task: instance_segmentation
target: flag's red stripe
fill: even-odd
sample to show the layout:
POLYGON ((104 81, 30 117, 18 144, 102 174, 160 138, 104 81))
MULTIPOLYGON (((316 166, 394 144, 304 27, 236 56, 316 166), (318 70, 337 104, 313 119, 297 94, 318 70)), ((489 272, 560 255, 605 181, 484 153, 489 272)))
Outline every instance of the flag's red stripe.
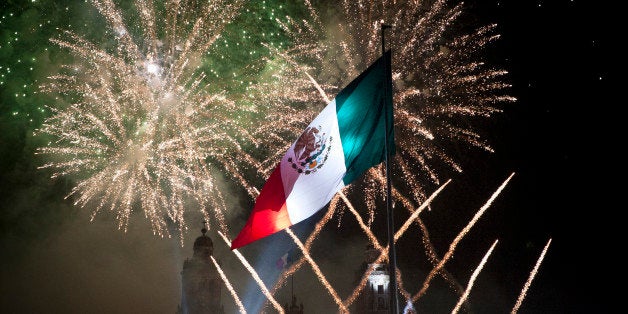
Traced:
POLYGON ((274 170, 262 189, 256 200, 253 210, 245 226, 236 238, 232 242, 231 249, 235 249, 284 229, 292 225, 288 214, 283 184, 281 177, 280 163, 274 170))

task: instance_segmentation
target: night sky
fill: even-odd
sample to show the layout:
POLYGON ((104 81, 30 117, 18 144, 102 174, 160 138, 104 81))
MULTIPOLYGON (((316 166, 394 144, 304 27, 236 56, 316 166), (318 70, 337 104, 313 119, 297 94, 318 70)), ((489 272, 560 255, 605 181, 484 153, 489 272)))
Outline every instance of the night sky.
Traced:
MULTIPOLYGON (((487 50, 489 61, 508 70, 515 103, 504 105, 504 112, 484 122, 483 133, 496 152, 469 151, 454 147, 465 171, 451 174, 452 184, 423 216, 430 229, 435 246, 442 255, 453 238, 492 193, 514 171, 515 176, 468 237, 463 240, 455 258, 446 265, 463 286, 493 241, 499 238, 499 244, 477 280, 469 298, 472 313, 508 313, 549 237, 554 239, 519 313, 613 313, 615 285, 621 285, 616 259, 620 206, 610 201, 616 189, 608 179, 617 167, 613 149, 603 145, 616 133, 614 119, 620 105, 611 95, 612 83, 609 32, 611 21, 602 2, 574 0, 538 1, 466 1, 469 23, 497 23, 501 38, 487 50)), ((178 240, 155 237, 141 213, 135 213, 127 233, 118 230, 112 215, 105 213, 90 222, 89 212, 63 199, 73 182, 63 178, 51 180, 48 172, 36 168, 45 161, 33 152, 44 140, 31 134, 51 112, 44 108, 52 99, 36 91, 38 85, 72 58, 47 40, 59 33, 55 28, 84 24, 84 32, 97 31, 98 25, 90 24, 95 14, 89 4, 77 0, 63 6, 52 1, 3 1, 0 5, 0 258, 0 313, 173 313, 180 301, 180 272, 184 259, 192 255, 191 244, 202 224, 191 223, 182 248, 178 240)), ((340 230, 336 218, 328 224, 313 252, 322 268, 343 297, 349 292, 366 243, 355 223, 345 213, 340 230)), ((216 233, 211 234, 216 253, 243 301, 259 305, 263 297, 252 287, 247 274, 216 233)), ((414 255, 421 242, 416 232, 400 241, 398 254, 407 289, 415 293, 429 269, 427 262, 414 255)), ((308 269, 295 275, 295 292, 309 313, 334 312, 333 302, 308 269)), ((273 239, 266 239, 241 251, 267 279, 278 273, 272 267, 284 248, 264 249, 273 239)), ((457 298, 439 278, 417 308, 425 313, 449 313, 457 298)), ((252 201, 234 196, 229 206, 235 210, 228 218, 235 230, 243 225, 252 201)), ((223 288, 222 300, 227 312, 236 312, 232 299, 223 288)), ((237 68, 244 64, 237 52, 232 53, 230 66, 237 68)), ((281 304, 288 301, 289 292, 286 288, 276 295, 281 304)), ((374 228, 383 243, 385 226, 375 224, 374 228)), ((237 21, 250 28, 245 16, 237 21)), ((306 231, 316 217, 301 227, 306 231)))

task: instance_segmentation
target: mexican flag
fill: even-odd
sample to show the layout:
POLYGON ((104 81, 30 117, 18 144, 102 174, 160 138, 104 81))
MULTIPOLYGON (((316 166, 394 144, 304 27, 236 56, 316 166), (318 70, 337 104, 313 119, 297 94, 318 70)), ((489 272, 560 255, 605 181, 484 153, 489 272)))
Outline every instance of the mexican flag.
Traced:
POLYGON ((339 93, 308 126, 288 150, 274 170, 263 187, 245 226, 231 243, 231 249, 235 249, 277 232, 306 219, 327 205, 335 193, 359 177, 363 172, 385 160, 385 131, 388 132, 388 154, 394 154, 394 136, 392 102, 391 53, 388 51, 370 66, 339 93))

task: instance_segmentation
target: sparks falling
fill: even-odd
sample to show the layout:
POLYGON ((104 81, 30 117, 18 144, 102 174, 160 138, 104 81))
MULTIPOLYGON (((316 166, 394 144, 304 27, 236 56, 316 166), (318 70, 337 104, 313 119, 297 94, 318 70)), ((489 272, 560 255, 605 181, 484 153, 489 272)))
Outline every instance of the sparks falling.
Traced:
POLYGON ((491 206, 493 202, 506 186, 515 174, 516 173, 512 173, 499 187, 491 196, 487 202, 477 211, 473 217, 459 233, 449 246, 449 248, 441 260, 428 274, 420 290, 411 298, 414 304, 417 300, 424 295, 429 287, 431 282, 453 255, 459 243, 468 233, 482 216, 487 209, 491 206))
POLYGON ((238 309, 241 314, 245 314, 247 313, 245 308, 230 282, 226 276, 224 272, 218 263, 213 256, 209 256, 212 262, 218 271, 219 274, 224 283, 231 295, 238 308, 238 309))
POLYGON ((211 92, 205 74, 198 69, 202 61, 201 57, 217 40, 225 26, 237 15, 242 1, 214 1, 202 4, 195 2, 165 1, 163 8, 148 0, 135 0, 138 16, 127 25, 121 10, 110 0, 91 0, 92 4, 105 19, 108 37, 103 43, 91 41, 69 29, 50 41, 71 52, 77 63, 65 66, 60 74, 52 76, 42 90, 63 100, 52 106, 53 115, 45 121, 38 133, 51 137, 49 145, 38 149, 38 153, 47 156, 51 161, 41 167, 53 169, 53 177, 69 176, 77 182, 68 196, 72 196, 77 206, 94 208, 92 218, 103 209, 116 213, 120 229, 127 229, 131 212, 136 208, 141 209, 152 224, 153 231, 162 236, 171 236, 168 227, 172 222, 180 232, 185 228, 185 212, 190 209, 199 210, 206 219, 212 219, 223 232, 227 231, 224 215, 226 209, 218 173, 228 174, 253 196, 257 191, 242 174, 244 169, 259 169, 259 163, 241 150, 242 143, 255 140, 249 135, 247 124, 238 118, 247 113, 221 91, 211 92), (135 35, 130 33, 135 28, 133 23, 142 25, 135 35))
MULTIPOLYGON (((236 249, 232 250, 232 251, 237 257, 241 263, 251 275, 260 288, 262 292, 275 308, 279 314, 283 314, 285 312, 281 306, 276 300, 267 288, 266 286, 259 276, 259 275, 242 254, 236 249)), ((231 240, 221 232, 217 232, 229 247, 231 244, 231 240)))
POLYGON ((484 266, 499 240, 495 240, 494 242, 482 259, 480 263, 473 272, 470 278, 466 289, 464 293, 459 300, 454 308, 451 313, 454 314, 458 313, 461 307, 468 297, 470 293, 474 283, 477 277, 482 270, 484 266))
POLYGON ((332 297, 336 303, 339 307, 339 313, 349 313, 347 308, 344 305, 340 297, 336 291, 326 278, 321 271, 319 266, 313 259, 303 244, 293 232, 290 228, 284 229, 290 236, 297 245, 312 268, 320 282, 322 283, 326 290, 332 297))
POLYGON ((546 244, 535 265, 522 289, 518 298, 510 314, 516 314, 521 306, 524 299, 529 288, 530 288, 531 284, 534 279, 551 243, 552 239, 550 238, 546 244))

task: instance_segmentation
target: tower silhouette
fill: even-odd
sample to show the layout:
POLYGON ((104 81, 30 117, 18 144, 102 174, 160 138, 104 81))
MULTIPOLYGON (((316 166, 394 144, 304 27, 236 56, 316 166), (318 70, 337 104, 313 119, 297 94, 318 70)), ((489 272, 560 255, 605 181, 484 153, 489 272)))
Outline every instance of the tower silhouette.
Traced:
POLYGON ((221 294, 222 282, 216 268, 209 257, 213 255, 213 243, 210 237, 206 236, 207 228, 202 228, 202 234, 194 241, 193 250, 193 257, 185 260, 181 274, 182 278, 182 297, 181 304, 177 312, 184 314, 224 314, 224 309, 221 303, 221 294))

